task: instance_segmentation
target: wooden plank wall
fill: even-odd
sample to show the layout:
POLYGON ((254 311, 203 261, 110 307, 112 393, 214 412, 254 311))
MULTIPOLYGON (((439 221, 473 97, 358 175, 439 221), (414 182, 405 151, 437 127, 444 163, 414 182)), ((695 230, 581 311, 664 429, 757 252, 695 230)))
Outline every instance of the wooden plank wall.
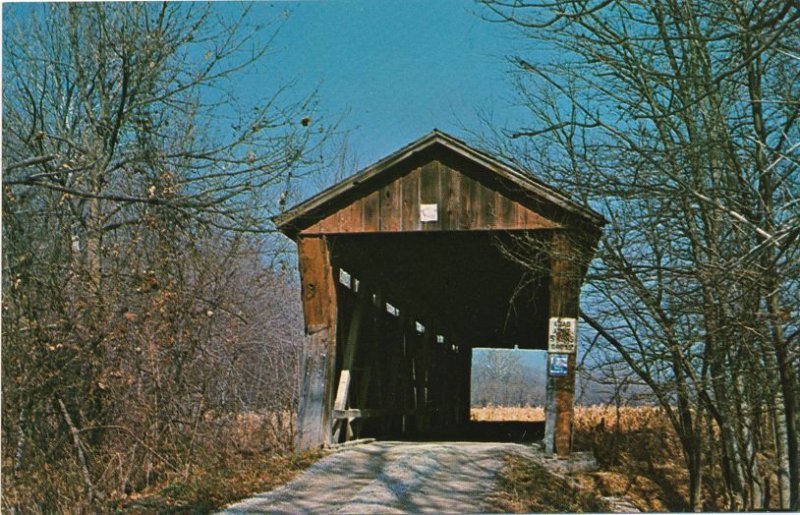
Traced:
POLYGON ((432 161, 417 168, 388 184, 360 198, 302 231, 303 234, 421 231, 452 230, 480 230, 547 229, 561 227, 556 223, 546 218, 475 179, 449 167, 439 161, 432 161), (420 204, 438 204, 438 222, 421 222, 420 217, 420 204))
POLYGON ((337 308, 336 303, 335 286, 326 237, 304 237, 298 239, 299 264, 301 277, 301 289, 307 338, 304 346, 301 367, 300 389, 298 412, 298 431, 295 441, 299 449, 307 449, 330 443, 331 408, 333 391, 332 383, 335 369, 336 321, 337 308))
POLYGON ((397 302, 391 293, 352 275, 350 284, 337 283, 340 335, 349 335, 339 338, 337 352, 340 357, 336 372, 339 387, 333 412, 333 443, 369 436, 381 437, 431 433, 468 420, 470 351, 449 338, 442 342, 437 341, 437 329, 426 316, 422 334, 415 325, 420 319, 409 306, 397 302), (400 310, 395 316, 387 312, 386 301, 400 310), (355 278, 358 279, 358 292, 354 291, 355 278))

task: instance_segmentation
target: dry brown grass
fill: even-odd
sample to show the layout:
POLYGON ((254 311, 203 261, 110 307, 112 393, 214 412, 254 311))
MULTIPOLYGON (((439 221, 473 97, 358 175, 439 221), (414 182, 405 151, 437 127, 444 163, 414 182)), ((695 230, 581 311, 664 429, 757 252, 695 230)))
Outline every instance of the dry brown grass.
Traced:
POLYGON ((245 457, 232 455, 218 456, 208 463, 206 467, 199 468, 190 476, 183 479, 169 481, 136 495, 107 504, 107 507, 116 512, 135 513, 207 513, 212 512, 228 504, 271 489, 289 482, 300 472, 321 457, 321 451, 311 451, 302 454, 288 453, 256 454, 245 457))
MULTIPOLYGON (((207 413, 190 436, 191 448, 187 445, 183 455, 173 454, 184 459, 171 468, 154 476, 151 482, 128 489, 105 489, 103 497, 91 505, 84 499, 75 500, 82 487, 82 478, 75 474, 60 474, 58 483, 49 481, 59 498, 47 497, 37 485, 48 478, 28 477, 28 482, 15 478, 10 482, 5 474, 12 469, 4 463, 3 512, 23 511, 62 512, 208 513, 232 502, 285 483, 321 456, 320 452, 295 453, 291 447, 294 419, 289 411, 280 413, 245 413, 235 414, 207 413), (50 508, 61 505, 59 511, 50 508)), ((44 469, 52 469, 55 465, 45 464, 44 469)))
POLYGON ((196 460, 189 473, 179 477, 172 477, 136 495, 109 504, 116 510, 137 513, 201 513, 213 511, 227 504, 276 487, 290 481, 301 471, 322 456, 319 451, 296 453, 290 449, 295 419, 290 411, 280 413, 266 412, 254 412, 235 414, 211 414, 209 422, 213 421, 218 428, 213 435, 213 440, 206 441, 197 451, 203 454, 196 460))
POLYGON ((646 406, 636 407, 592 406, 577 408, 573 430, 573 446, 579 449, 592 450, 601 468, 599 472, 586 475, 579 479, 588 486, 609 495, 628 497, 642 511, 685 511, 688 507, 688 477, 679 440, 664 412, 659 408, 646 406))
MULTIPOLYGON (((679 442, 667 419, 658 407, 620 407, 602 405, 576 407, 573 428, 573 449, 581 451, 593 451, 600 468, 598 472, 577 474, 575 478, 584 489, 606 496, 626 497, 642 511, 682 511, 686 509, 686 500, 688 496, 688 480, 679 442)), ((544 421, 544 410, 541 406, 520 408, 491 406, 483 408, 472 408, 472 419, 478 421, 544 421)), ((520 508, 525 507, 525 498, 516 501, 520 508)), ((525 476, 515 473, 518 479, 525 476)))
POLYGON ((471 410, 471 420, 476 421, 507 421, 530 422, 540 422, 545 420, 544 407, 517 407, 495 406, 487 406, 485 407, 473 407, 471 410))
POLYGON ((610 511, 610 507, 601 497, 591 490, 574 487, 569 479, 553 475, 542 466, 512 453, 505 458, 506 463, 500 478, 500 489, 491 499, 493 509, 499 512, 518 513, 557 513, 561 512, 582 513, 600 513, 610 511))

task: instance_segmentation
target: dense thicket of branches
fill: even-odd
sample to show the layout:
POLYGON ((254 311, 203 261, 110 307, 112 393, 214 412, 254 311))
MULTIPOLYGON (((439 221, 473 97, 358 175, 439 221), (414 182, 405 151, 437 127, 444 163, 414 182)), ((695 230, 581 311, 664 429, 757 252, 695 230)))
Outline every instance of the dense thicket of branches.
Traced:
POLYGON ((188 476, 197 464, 206 466, 232 443, 227 434, 239 412, 257 412, 266 430, 261 450, 289 445, 300 324, 292 276, 284 270, 271 270, 264 251, 268 239, 244 235, 265 232, 270 212, 278 209, 293 180, 313 164, 305 159, 325 135, 314 125, 311 101, 289 102, 273 91, 250 106, 236 96, 235 79, 239 71, 260 65, 265 51, 263 28, 245 26, 246 10, 189 4, 98 3, 25 6, 19 18, 8 8, 3 39, 3 189, 2 460, 4 509, 76 510, 84 502, 138 490, 172 475, 188 476))
MULTIPOLYGON (((702 508, 704 499, 724 494, 729 509, 800 508, 800 467, 798 453, 798 399, 800 284, 800 129, 800 10, 794 1, 546 0, 540 2, 487 0, 487 17, 512 23, 551 59, 546 65, 522 55, 512 57, 519 70, 517 87, 530 114, 529 125, 497 135, 506 155, 603 212, 610 221, 583 291, 583 317, 595 338, 595 352, 605 359, 602 370, 632 374, 636 382, 646 384, 667 411, 683 445, 690 481, 689 509, 702 508), (702 490, 704 473, 721 473, 725 491, 719 494, 702 490)), ((524 263, 533 242, 522 241, 508 253, 524 263)))

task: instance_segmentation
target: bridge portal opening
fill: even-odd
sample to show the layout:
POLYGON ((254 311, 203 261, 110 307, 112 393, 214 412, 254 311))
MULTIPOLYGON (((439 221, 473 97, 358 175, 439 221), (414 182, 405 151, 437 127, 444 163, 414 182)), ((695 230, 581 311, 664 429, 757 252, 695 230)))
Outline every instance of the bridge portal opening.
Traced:
POLYGON ((544 408, 546 400, 547 352, 542 350, 518 349, 472 348, 471 381, 471 421, 541 422, 545 421, 544 408))
POLYGON ((466 440, 528 442, 541 440, 545 432, 545 409, 547 377, 547 351, 513 348, 478 348, 471 349, 470 400, 470 421, 463 426, 461 437, 466 440))

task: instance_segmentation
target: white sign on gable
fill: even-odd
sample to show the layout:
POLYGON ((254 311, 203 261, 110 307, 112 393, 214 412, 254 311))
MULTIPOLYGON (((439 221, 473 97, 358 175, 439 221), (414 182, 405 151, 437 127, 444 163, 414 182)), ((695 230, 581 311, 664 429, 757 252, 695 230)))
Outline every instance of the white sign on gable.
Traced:
POLYGON ((420 218, 421 222, 438 222, 438 204, 420 204, 420 218))
POLYGON ((554 317, 549 319, 548 346, 548 352, 553 353, 575 353, 577 348, 577 322, 575 318, 568 318, 554 317))

